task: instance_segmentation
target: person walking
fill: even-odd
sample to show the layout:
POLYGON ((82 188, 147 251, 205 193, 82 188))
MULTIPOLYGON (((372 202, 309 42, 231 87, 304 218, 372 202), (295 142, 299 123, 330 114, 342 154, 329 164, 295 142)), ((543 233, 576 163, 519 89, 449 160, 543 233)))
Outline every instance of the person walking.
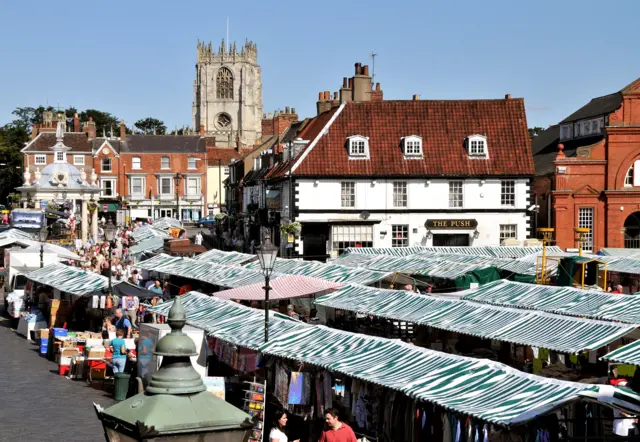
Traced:
POLYGON ((118 329, 116 332, 116 338, 111 341, 110 345, 112 352, 112 365, 114 374, 124 372, 125 367, 127 358, 127 354, 126 343, 124 339, 123 340, 124 333, 122 329, 118 329))
MULTIPOLYGON (((274 416, 273 426, 270 432, 269 437, 269 442, 288 442, 289 440, 285 430, 288 420, 287 412, 283 410, 277 410, 274 416)), ((299 438, 298 440, 292 441, 293 442, 299 442, 299 438)))
POLYGON ((195 237, 194 241, 196 245, 202 245, 203 237, 202 233, 199 230, 198 232, 195 236, 195 237))

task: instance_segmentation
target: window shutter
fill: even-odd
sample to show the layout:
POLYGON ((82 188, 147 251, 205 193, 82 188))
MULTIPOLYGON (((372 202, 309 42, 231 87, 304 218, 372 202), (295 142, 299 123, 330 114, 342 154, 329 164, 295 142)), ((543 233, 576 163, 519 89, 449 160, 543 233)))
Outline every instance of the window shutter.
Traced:
POLYGON ((640 160, 636 160, 634 163, 633 176, 633 186, 640 186, 640 160))

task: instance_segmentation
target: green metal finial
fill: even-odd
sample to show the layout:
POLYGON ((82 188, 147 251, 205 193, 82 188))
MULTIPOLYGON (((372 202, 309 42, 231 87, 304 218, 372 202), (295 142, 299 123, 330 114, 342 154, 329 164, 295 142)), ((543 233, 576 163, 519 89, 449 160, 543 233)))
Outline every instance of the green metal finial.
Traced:
POLYGON ((195 344, 191 338, 181 331, 186 323, 186 316, 180 297, 175 297, 167 321, 172 331, 158 341, 154 355, 163 357, 162 363, 159 369, 152 377, 146 392, 150 394, 191 394, 207 390, 201 377, 193 367, 190 357, 197 356, 195 344))

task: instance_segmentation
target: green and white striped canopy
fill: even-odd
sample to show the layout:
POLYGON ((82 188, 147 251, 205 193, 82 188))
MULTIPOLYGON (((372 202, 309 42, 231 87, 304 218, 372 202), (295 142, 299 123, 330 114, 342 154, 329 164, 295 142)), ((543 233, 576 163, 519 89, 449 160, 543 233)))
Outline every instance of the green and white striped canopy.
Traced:
POLYGON ((610 256, 631 257, 635 256, 640 258, 640 249, 618 248, 602 248, 598 253, 599 255, 610 256))
MULTIPOLYGON (((418 347, 398 341, 335 330, 325 327, 306 324, 272 313, 269 325, 269 343, 264 345, 263 312, 195 292, 191 292, 181 297, 189 325, 203 329, 209 334, 236 345, 259 350, 266 354, 295 360, 325 368, 361 380, 378 384, 403 393, 417 400, 435 403, 446 408, 496 424, 509 425, 531 420, 557 407, 579 398, 581 392, 595 390, 597 386, 550 379, 524 373, 497 362, 447 354, 418 347)), ((167 301, 151 310, 167 315, 172 303, 167 301)))
POLYGON ((163 217, 161 218, 153 219, 152 226, 160 230, 165 230, 173 227, 177 227, 182 228, 182 223, 178 220, 174 218, 168 217, 163 217))
POLYGON ((139 243, 146 240, 158 237, 163 238, 170 238, 170 235, 166 232, 162 230, 156 228, 149 225, 145 225, 138 228, 132 232, 132 236, 135 241, 139 243))
MULTIPOLYGON (((222 265, 204 261, 200 261, 184 257, 174 257, 164 254, 160 254, 150 259, 136 264, 136 267, 147 270, 196 280, 223 287, 229 288, 233 288, 265 281, 261 271, 254 270, 241 267, 222 265)), ((275 273, 270 277, 274 279, 280 276, 280 274, 275 273)))
MULTIPOLYGON (((366 285, 371 284, 386 278, 392 274, 392 272, 371 270, 358 267, 351 267, 335 264, 327 264, 316 261, 308 261, 288 259, 277 259, 274 268, 274 272, 285 274, 308 276, 340 283, 357 283, 366 285)), ((260 269, 260 262, 255 262, 246 266, 246 268, 260 269)))
POLYGON ((229 265, 242 265, 258 259, 257 255, 246 254, 233 251, 227 252, 216 249, 212 249, 197 256, 195 259, 201 261, 213 262, 213 263, 229 265))
POLYGON ((95 291, 107 289, 108 285, 108 278, 92 272, 85 271, 77 267, 74 267, 59 263, 55 263, 29 273, 25 276, 31 280, 57 289, 63 292, 75 295, 82 295, 89 294, 95 291))
POLYGON ((600 359, 609 360, 613 362, 618 362, 626 364, 640 365, 640 339, 629 344, 620 347, 608 353, 600 359))
POLYGON ((486 284, 477 289, 472 289, 457 293, 462 299, 508 307, 514 307, 537 310, 573 316, 580 316, 589 318, 623 322, 631 324, 640 324, 640 297, 619 295, 573 288, 530 284, 501 280, 486 284))
MULTIPOLYGON (((378 254, 394 256, 405 256, 423 253, 452 254, 460 255, 481 256, 499 258, 518 258, 534 254, 541 251, 542 247, 497 246, 448 247, 434 247, 412 246, 414 247, 396 248, 350 248, 346 249, 345 253, 374 254, 378 254)), ((547 253, 554 253, 562 251, 558 246, 547 247, 547 253)))
POLYGON ((157 237, 153 237, 140 242, 133 246, 129 247, 129 256, 136 257, 144 253, 162 249, 164 245, 164 239, 159 236, 157 237))
POLYGON ((595 350, 633 331, 635 327, 631 325, 564 316, 555 314, 511 308, 500 307, 457 299, 447 299, 421 295, 405 291, 378 289, 354 284, 343 287, 334 292, 316 299, 315 303, 319 305, 396 320, 410 322, 449 331, 524 345, 545 348, 565 353, 576 353, 587 350, 595 350))

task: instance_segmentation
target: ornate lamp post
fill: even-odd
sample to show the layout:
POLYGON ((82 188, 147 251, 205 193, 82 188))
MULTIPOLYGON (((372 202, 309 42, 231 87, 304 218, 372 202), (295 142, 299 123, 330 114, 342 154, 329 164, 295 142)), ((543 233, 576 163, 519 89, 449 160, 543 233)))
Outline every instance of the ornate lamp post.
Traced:
POLYGON ((181 331, 186 323, 186 316, 179 297, 174 300, 168 316, 168 323, 172 331, 158 342, 153 354, 164 357, 160 368, 153 376, 146 391, 105 409, 94 403, 98 417, 102 422, 107 442, 128 441, 163 441, 180 442, 187 441, 238 442, 246 440, 254 424, 248 414, 208 392, 200 376, 193 367, 189 357, 197 355, 195 344, 191 338, 181 331))
POLYGON ((38 236, 39 234, 39 239, 41 243, 40 250, 40 268, 43 268, 44 262, 44 244, 48 236, 48 230, 46 225, 40 229, 38 236))
POLYGON ((113 243, 117 229, 117 227, 113 224, 111 219, 109 219, 104 229, 104 235, 109 245, 109 254, 108 259, 109 257, 108 282, 108 293, 112 295, 112 249, 113 243))
POLYGON ((278 250, 270 241, 269 237, 267 237, 263 245, 257 248, 257 253, 262 271, 265 277, 265 306, 264 304, 265 316, 264 320, 265 322, 264 330, 265 336, 265 343, 268 342, 269 305, 269 293, 270 287, 269 285, 270 277, 273 271, 278 250))
POLYGON ((182 179, 182 174, 178 171, 174 177, 175 183, 176 208, 176 219, 180 220, 179 205, 179 195, 180 183, 182 179))

